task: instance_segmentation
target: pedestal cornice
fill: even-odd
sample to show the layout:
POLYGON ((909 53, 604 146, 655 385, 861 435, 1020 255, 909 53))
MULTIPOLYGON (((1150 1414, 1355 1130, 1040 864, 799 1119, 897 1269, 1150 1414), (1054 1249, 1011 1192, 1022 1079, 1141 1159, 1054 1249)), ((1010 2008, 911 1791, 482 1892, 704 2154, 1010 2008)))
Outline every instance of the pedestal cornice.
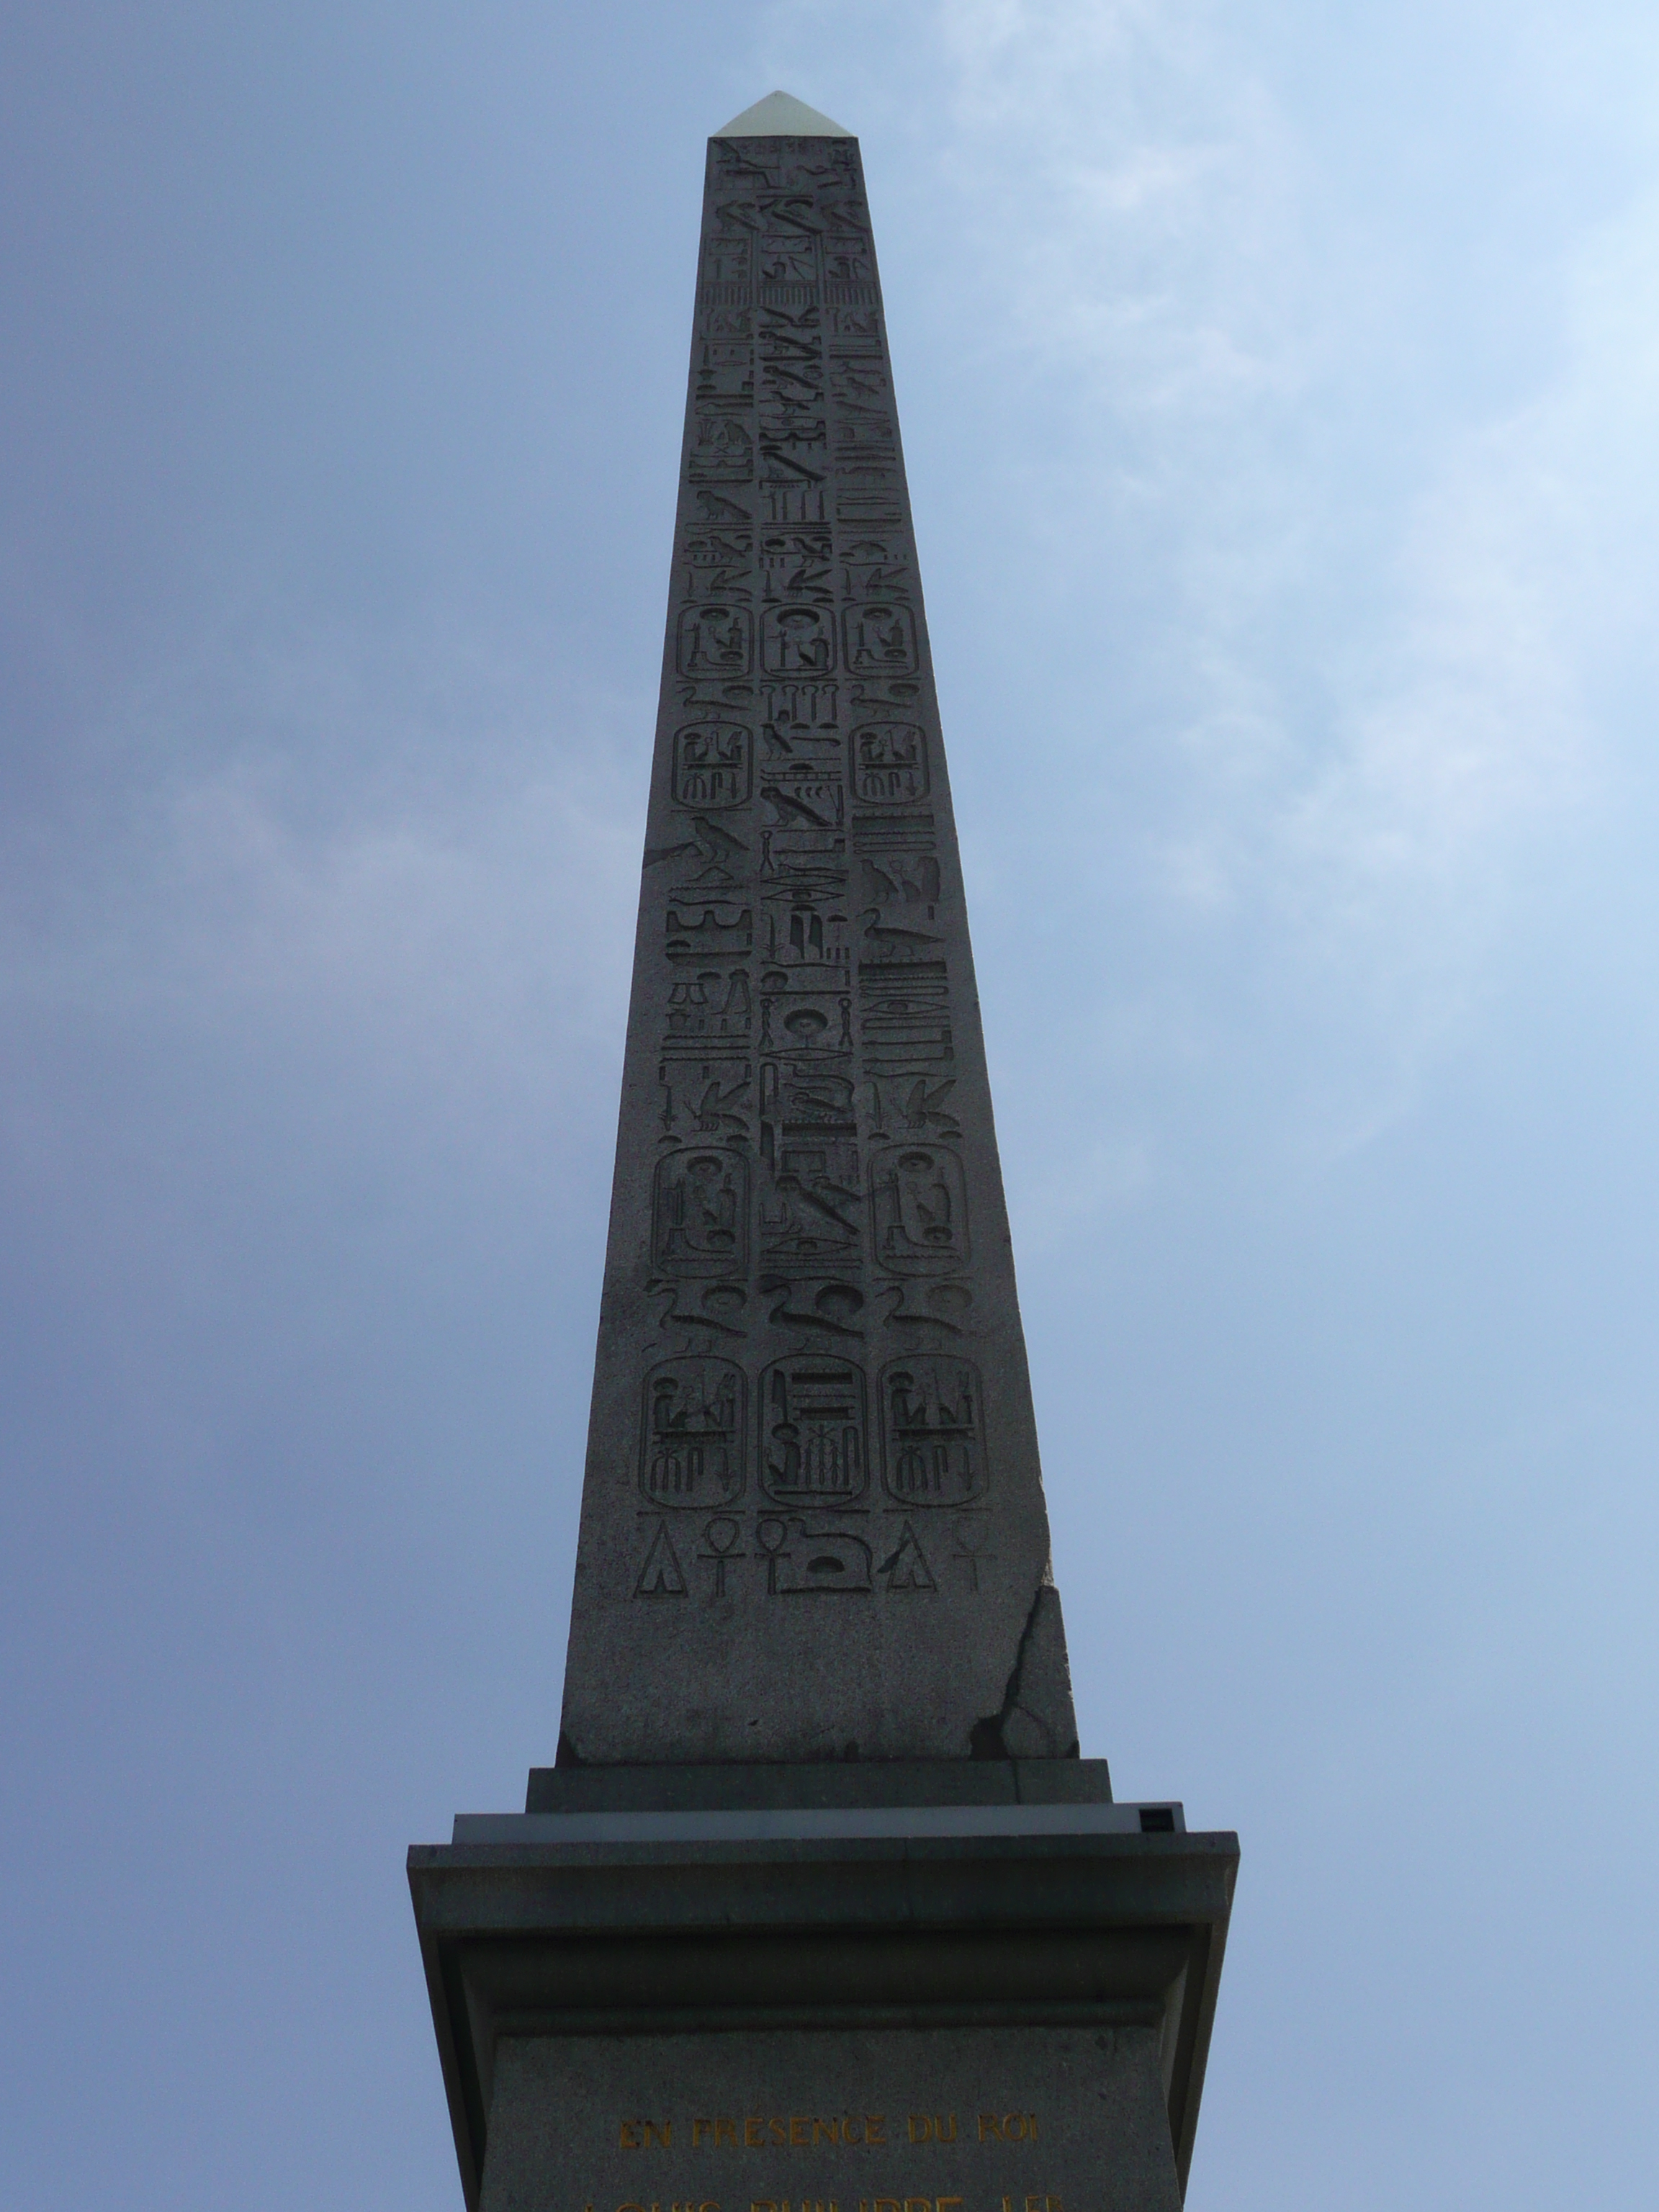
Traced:
POLYGON ((409 1874, 467 2205, 477 2205, 497 2046, 504 2037, 623 2036, 762 2028, 1133 2026, 1156 2029, 1171 2146, 1185 2187, 1239 1850, 1232 1833, 1044 1832, 547 1840, 548 1819, 530 1817, 526 1839, 412 1847, 409 1874))

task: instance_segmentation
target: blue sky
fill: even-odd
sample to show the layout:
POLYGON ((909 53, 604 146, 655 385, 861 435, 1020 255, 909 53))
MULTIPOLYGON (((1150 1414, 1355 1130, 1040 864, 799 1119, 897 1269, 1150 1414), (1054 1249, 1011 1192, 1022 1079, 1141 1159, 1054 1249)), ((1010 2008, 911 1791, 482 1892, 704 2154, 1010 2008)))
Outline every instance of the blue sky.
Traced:
POLYGON ((1197 2212, 1646 2206, 1652 2192, 1659 1261, 1654 587, 1659 571, 1659 16, 1625 0, 1404 0, 550 6, 94 1, 14 8, 0 27, 1 988, 4 1952, 6 2193, 38 2209, 453 2207, 459 2192, 400 1861, 459 1810, 510 1808, 553 1749, 666 572, 705 135, 777 83, 860 132, 881 254, 1085 1752, 1110 1758, 1120 1795, 1183 1797, 1192 1824, 1238 1827, 1245 1856, 1189 2202, 1197 2212))

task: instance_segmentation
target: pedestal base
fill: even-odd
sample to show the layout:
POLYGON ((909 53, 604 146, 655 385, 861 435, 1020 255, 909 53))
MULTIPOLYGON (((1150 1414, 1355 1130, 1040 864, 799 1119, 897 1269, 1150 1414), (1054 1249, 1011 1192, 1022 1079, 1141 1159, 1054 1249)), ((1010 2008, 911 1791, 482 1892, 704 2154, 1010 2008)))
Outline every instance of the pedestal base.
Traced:
POLYGON ((810 1769, 769 1786, 746 1777, 744 1807, 717 1808, 681 1770, 666 1810, 638 1777, 616 1784, 609 1811, 592 1776, 570 1791, 583 1810, 458 1819, 454 1844, 412 1849, 409 1869, 467 2204, 478 2212, 1176 2212, 1189 2161, 1238 1850, 1231 1834, 1186 1835, 1177 1807, 1119 1807, 1086 1792, 1087 1762, 1047 1784, 1037 1763, 983 1777, 985 1803, 907 1803, 900 1769, 872 1778, 879 1803, 860 1805, 846 1768, 812 1785, 810 1769))

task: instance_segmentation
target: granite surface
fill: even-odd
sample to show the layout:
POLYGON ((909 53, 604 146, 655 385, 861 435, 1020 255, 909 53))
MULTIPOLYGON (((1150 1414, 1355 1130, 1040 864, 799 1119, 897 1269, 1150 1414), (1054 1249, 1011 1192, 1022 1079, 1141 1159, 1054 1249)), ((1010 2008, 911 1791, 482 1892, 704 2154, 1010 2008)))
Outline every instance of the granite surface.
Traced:
POLYGON ((1078 1748, 951 805, 861 161, 855 139, 819 137, 710 140, 680 489, 559 1753, 559 1764, 1067 1758, 1078 1748))

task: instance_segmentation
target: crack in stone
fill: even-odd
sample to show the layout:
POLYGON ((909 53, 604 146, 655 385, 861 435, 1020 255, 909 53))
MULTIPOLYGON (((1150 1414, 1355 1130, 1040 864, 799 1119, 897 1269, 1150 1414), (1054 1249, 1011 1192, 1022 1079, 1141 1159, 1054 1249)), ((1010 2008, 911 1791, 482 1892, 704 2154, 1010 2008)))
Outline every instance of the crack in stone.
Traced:
POLYGON ((1047 1595, 1058 1606, 1051 1571, 1045 1565, 1021 1632, 999 1713, 983 1717, 975 1723, 969 1736, 972 1755, 977 1759, 1042 1755, 1074 1757, 1079 1753, 1075 1735, 1063 1748, 1057 1745, 1051 1723, 1022 1699, 1024 1674, 1047 1595), (1007 1731, 1018 1717, 1042 1738, 1040 1751, 1009 1741, 1007 1731))

